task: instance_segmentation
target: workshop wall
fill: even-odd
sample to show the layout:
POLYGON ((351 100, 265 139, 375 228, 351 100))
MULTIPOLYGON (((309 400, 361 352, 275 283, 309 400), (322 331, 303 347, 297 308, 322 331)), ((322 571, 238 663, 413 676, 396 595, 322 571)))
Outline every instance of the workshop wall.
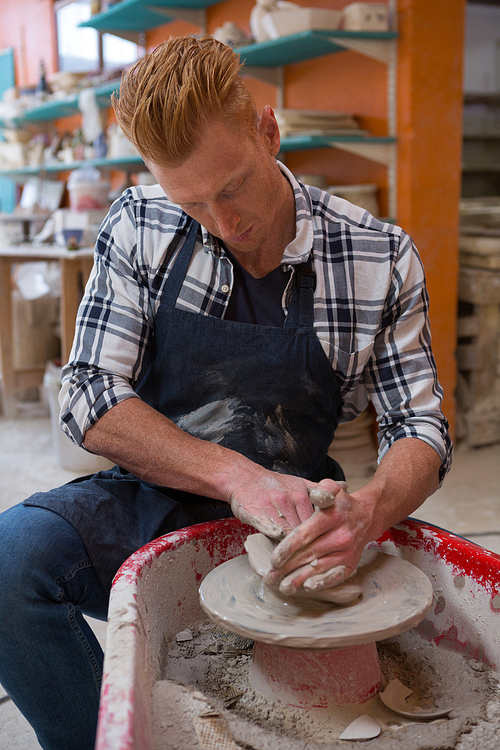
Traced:
POLYGON ((0 0, 0 48, 14 48, 16 83, 19 87, 36 84, 41 59, 43 58, 48 75, 56 70, 56 57, 55 26, 52 0, 0 0))

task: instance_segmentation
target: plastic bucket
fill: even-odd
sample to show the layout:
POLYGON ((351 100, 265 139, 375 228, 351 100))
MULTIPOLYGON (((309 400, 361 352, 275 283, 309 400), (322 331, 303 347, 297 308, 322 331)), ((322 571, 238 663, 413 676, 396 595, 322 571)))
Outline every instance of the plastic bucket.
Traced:
POLYGON ((61 386, 60 373, 60 368, 50 362, 46 368, 43 381, 44 388, 49 406, 51 423, 52 441, 58 464, 63 468, 84 474, 95 473, 109 468, 113 465, 109 460, 86 451, 75 444, 64 434, 59 425, 59 406, 58 397, 61 386))

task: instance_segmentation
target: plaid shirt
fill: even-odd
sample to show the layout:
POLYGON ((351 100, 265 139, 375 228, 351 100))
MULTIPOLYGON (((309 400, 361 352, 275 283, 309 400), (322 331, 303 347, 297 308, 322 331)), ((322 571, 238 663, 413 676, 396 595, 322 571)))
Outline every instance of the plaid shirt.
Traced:
MULTIPOLYGON (((317 279, 314 302, 314 329, 340 383, 342 401, 341 421, 353 420, 372 400, 378 415, 380 458, 397 438, 418 437, 433 447, 442 459, 441 480, 451 464, 451 443, 441 408, 442 390, 438 382, 430 341, 427 293, 422 265, 412 241, 400 228, 377 220, 363 209, 314 188, 301 185, 284 166, 280 165, 293 187, 296 200, 296 237, 285 249, 281 263, 290 268, 312 256, 317 279)), ((63 370, 63 384, 60 397, 62 429, 81 446, 85 432, 110 408, 126 398, 135 397, 134 387, 140 375, 165 281, 186 236, 187 214, 167 200, 159 185, 130 188, 114 203, 102 225, 96 244, 94 267, 80 307, 70 360, 63 370)), ((181 309, 209 316, 224 317, 233 283, 233 267, 221 243, 202 228, 202 241, 198 241, 176 305, 181 309)))

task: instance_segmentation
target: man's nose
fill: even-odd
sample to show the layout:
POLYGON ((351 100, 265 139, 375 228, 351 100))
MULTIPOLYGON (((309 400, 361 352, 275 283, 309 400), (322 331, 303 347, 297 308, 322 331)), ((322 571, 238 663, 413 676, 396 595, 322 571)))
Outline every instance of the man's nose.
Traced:
POLYGON ((211 213, 216 224, 219 236, 224 239, 229 239, 238 235, 238 228, 240 221, 240 213, 231 207, 218 205, 216 206, 212 206, 211 213))

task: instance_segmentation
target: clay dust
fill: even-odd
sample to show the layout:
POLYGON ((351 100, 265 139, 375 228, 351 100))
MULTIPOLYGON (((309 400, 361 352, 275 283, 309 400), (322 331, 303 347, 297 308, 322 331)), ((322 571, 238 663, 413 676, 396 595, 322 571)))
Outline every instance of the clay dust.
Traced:
POLYGON ((368 715, 380 723, 382 730, 377 738, 363 741, 363 747, 372 750, 497 750, 500 725, 500 676, 479 662, 426 641, 414 629, 377 644, 385 687, 392 679, 397 679, 413 691, 406 701, 409 706, 424 709, 452 705, 452 710, 448 717, 432 721, 417 721, 404 718, 385 707, 378 696, 361 705, 350 704, 331 709, 301 709, 269 701, 254 691, 247 678, 251 657, 251 642, 223 631, 211 623, 200 623, 190 628, 192 639, 170 644, 165 660, 164 677, 153 686, 154 750, 205 750, 196 731, 204 717, 212 721, 218 716, 225 728, 225 737, 230 746, 256 750, 325 750, 329 747, 359 748, 359 741, 340 740, 339 735, 360 715, 368 715))

